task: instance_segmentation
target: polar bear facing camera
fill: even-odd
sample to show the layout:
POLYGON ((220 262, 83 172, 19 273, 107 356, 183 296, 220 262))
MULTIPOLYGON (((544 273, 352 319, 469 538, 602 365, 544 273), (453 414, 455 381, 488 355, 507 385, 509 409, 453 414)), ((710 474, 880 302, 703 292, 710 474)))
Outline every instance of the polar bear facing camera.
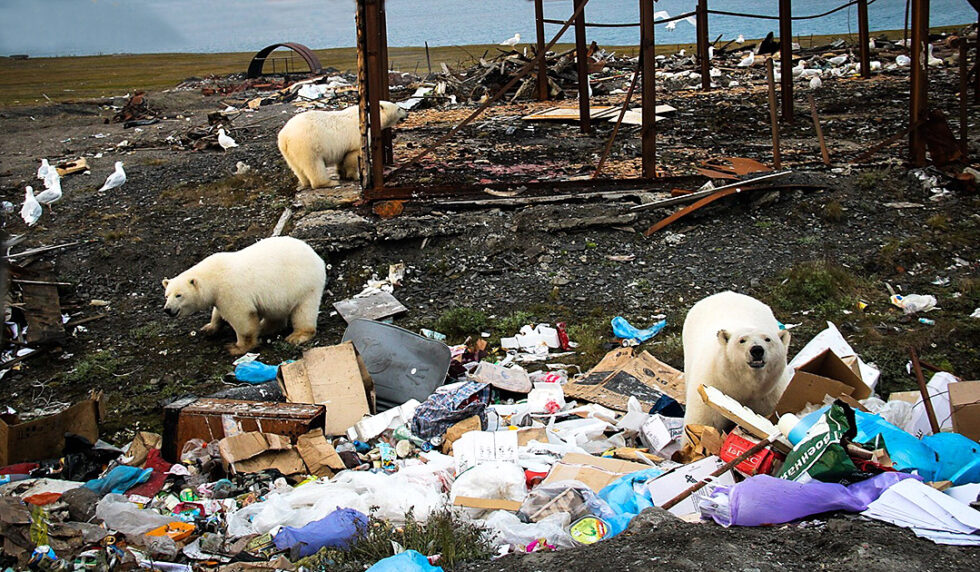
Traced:
MULTIPOLYGON (((343 178, 356 179, 358 175, 358 157, 361 141, 359 122, 359 107, 355 105, 338 111, 311 110, 297 115, 289 119, 278 135, 278 147, 288 165, 298 179, 300 189, 307 187, 317 188, 338 186, 338 182, 332 173, 337 172, 343 178)), ((382 101, 380 105, 382 129, 390 128, 407 117, 408 112, 392 102, 382 101)))
POLYGON ((756 298, 729 291, 704 298, 692 307, 685 320, 682 333, 686 390, 686 404, 685 424, 709 425, 722 430, 729 428, 732 424, 704 403, 697 391, 699 385, 713 386, 757 413, 766 417, 771 413, 787 384, 789 375, 786 367, 790 333, 781 329, 770 308, 756 298))
POLYGON ((219 332, 222 320, 228 322, 236 332, 237 342, 228 346, 231 355, 242 355, 259 344, 259 335, 275 333, 291 322, 293 331, 286 339, 287 343, 300 344, 312 339, 316 332, 317 317, 326 279, 325 263, 317 253, 303 241, 290 237, 275 237, 262 240, 237 252, 214 253, 174 278, 162 280, 166 298, 164 310, 169 316, 180 317, 199 311, 211 310, 211 321, 200 330, 208 336, 219 332))

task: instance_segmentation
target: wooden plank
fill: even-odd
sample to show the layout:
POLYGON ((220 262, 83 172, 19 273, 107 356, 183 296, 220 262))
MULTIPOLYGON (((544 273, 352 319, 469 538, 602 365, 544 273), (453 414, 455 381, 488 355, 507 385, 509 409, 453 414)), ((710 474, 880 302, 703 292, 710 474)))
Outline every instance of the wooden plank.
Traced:
POLYGON ((695 192, 687 195, 675 197, 654 202, 637 205, 629 210, 642 210, 663 207, 695 201, 699 199, 710 195, 720 190, 731 188, 745 187, 766 180, 773 179, 788 175, 792 172, 790 171, 781 171, 742 181, 737 182, 707 190, 695 192))

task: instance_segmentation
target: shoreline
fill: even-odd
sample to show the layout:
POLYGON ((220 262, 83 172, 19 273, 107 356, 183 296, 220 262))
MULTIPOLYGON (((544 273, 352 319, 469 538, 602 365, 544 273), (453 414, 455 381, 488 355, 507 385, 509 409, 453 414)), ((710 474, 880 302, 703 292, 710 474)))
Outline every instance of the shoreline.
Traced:
MULTIPOLYGON (((13 58, 6 56, 0 57, 0 108, 28 106, 48 102, 65 102, 122 95, 137 90, 153 91, 171 88, 187 78, 245 72, 255 52, 177 53, 103 55, 13 58)), ((429 47, 433 71, 439 71, 442 61, 453 68, 468 66, 485 53, 493 54, 502 46, 485 44, 429 47)), ((419 74, 428 72, 425 47, 389 47, 389 61, 392 70, 419 74)), ((333 68, 342 72, 356 69, 356 51, 354 47, 313 50, 325 70, 333 68)), ((794 36, 794 40, 805 48, 829 43, 842 38, 853 44, 857 37, 857 32, 850 34, 837 34, 794 36)), ((693 51, 695 44, 658 44, 655 49, 658 54, 674 53, 682 49, 693 51)), ((903 30, 871 31, 872 37, 894 39, 903 37, 903 30)), ((636 55, 637 45, 613 46, 599 46, 620 54, 636 55)), ((960 25, 932 27, 930 33, 953 33, 973 23, 960 25)), ((574 43, 558 43, 552 49, 559 51, 574 48, 574 43)), ((746 44, 757 43, 760 39, 747 39, 746 44)))

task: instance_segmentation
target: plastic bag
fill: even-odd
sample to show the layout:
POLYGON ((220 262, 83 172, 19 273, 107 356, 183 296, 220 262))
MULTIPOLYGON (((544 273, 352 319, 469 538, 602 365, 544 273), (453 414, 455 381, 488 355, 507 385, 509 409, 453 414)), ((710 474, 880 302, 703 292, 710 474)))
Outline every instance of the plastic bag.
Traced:
POLYGON ((886 472, 846 487, 841 484, 812 481, 805 483, 790 481, 765 475, 755 475, 736 485, 716 487, 709 496, 700 500, 702 515, 709 516, 722 526, 757 526, 771 524, 779 524, 825 512, 839 510, 858 512, 866 509, 868 504, 878 498, 885 489, 906 478, 916 478, 911 475, 897 472, 886 472))
POLYGON ((121 465, 112 469, 105 477, 88 481, 83 486, 102 496, 108 493, 121 494, 133 487, 148 480, 153 472, 152 468, 143 469, 125 465, 121 465))
POLYGON ((344 548, 350 545, 356 537, 366 531, 368 518, 365 514, 353 509, 339 509, 318 520, 311 522, 300 528, 286 527, 280 530, 274 539, 274 543, 280 550, 292 548, 298 545, 298 556, 303 557, 310 556, 325 547, 330 548, 344 548))
POLYGON ((569 548, 576 545, 567 530, 571 522, 569 513, 559 513, 553 514, 536 523, 523 523, 515 514, 505 511, 494 511, 484 522, 485 526, 491 531, 491 540, 495 546, 510 544, 524 546, 536 540, 544 538, 548 543, 561 548, 569 548))
POLYGON ((443 572, 443 568, 430 564, 426 556, 414 550, 407 550, 393 556, 382 559, 367 569, 367 572, 443 572))
POLYGON ((651 468, 625 475, 614 481, 599 491, 598 495, 609 507, 615 515, 603 517, 610 526, 610 537, 614 536, 625 530, 630 521, 644 509, 654 506, 646 483, 663 475, 665 471, 658 468, 651 468))
POLYGON ((666 326, 666 320, 663 319, 646 329, 639 329, 633 326, 620 315, 612 319, 611 323, 614 335, 619 338, 625 340, 632 341, 638 344, 646 341, 650 339, 660 332, 666 326))
MULTIPOLYGON (((527 495, 526 484, 526 476, 523 469, 518 464, 499 462, 490 462, 474 466, 457 477, 451 488, 450 502, 454 501, 457 496, 491 499, 503 499, 517 501, 523 501, 527 495)), ((465 511, 471 518, 478 518, 487 511, 482 509, 470 508, 465 511)))
POLYGON ((872 413, 880 416, 889 423, 898 427, 903 428, 907 426, 912 416, 913 404, 905 401, 896 400, 887 402, 875 397, 871 397, 859 402, 864 406, 872 413))
POLYGON ((235 376, 238 381, 252 384, 258 384, 268 382, 276 379, 278 371, 278 366, 272 366, 255 360, 241 363, 236 366, 234 372, 235 376))
POLYGON ((176 517, 161 515, 149 509, 140 509, 120 494, 108 494, 100 500, 96 506, 96 516, 104 522, 107 528, 129 535, 136 536, 178 520, 176 517))
POLYGON ((574 480, 565 480, 542 485, 533 490, 527 496, 518 512, 518 516, 527 521, 538 522, 557 512, 558 507, 570 509, 563 512, 568 513, 571 521, 575 521, 585 516, 591 515, 605 519, 613 517, 617 514, 590 488, 582 482, 574 480), (567 495, 560 502, 551 504, 555 499, 563 495, 567 495))
POLYGON ((479 362, 474 370, 469 375, 472 380, 481 383, 487 383, 499 389, 521 393, 527 393, 531 391, 531 381, 526 371, 519 366, 505 367, 487 362, 479 362))

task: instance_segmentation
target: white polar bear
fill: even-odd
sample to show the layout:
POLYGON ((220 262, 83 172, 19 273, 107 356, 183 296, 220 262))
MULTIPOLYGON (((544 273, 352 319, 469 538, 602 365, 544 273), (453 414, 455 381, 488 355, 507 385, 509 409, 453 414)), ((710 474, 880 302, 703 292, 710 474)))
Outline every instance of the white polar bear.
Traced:
POLYGON ((781 329, 770 308, 756 298, 729 291, 707 297, 695 304, 688 313, 683 326, 684 372, 686 387, 686 405, 685 424, 709 425, 723 431, 732 425, 728 420, 705 404, 697 391, 699 385, 713 386, 757 413, 766 416, 770 414, 788 382, 787 355, 790 339, 789 331, 781 329))
POLYGON ((287 320, 291 322, 294 331, 285 340, 291 344, 300 344, 312 339, 316 332, 317 317, 326 279, 325 263, 317 253, 303 241, 290 237, 275 237, 262 240, 237 252, 222 252, 213 254, 174 278, 162 280, 166 298, 164 310, 168 315, 177 317, 203 310, 212 310, 211 321, 200 330, 209 336, 218 332, 222 318, 234 328, 238 342, 227 347, 232 355, 242 355, 257 346, 259 333, 272 333, 285 327, 287 320))
MULTIPOLYGON (((348 179, 356 179, 358 175, 358 158, 361 141, 359 122, 359 107, 355 105, 338 111, 311 110, 297 115, 288 121, 278 134, 278 146, 285 160, 298 179, 300 189, 307 187, 316 188, 337 186, 338 182, 330 173, 334 170, 339 171, 339 175, 348 179)), ((392 102, 382 101, 380 111, 383 130, 392 127, 407 116, 408 112, 392 102)))

